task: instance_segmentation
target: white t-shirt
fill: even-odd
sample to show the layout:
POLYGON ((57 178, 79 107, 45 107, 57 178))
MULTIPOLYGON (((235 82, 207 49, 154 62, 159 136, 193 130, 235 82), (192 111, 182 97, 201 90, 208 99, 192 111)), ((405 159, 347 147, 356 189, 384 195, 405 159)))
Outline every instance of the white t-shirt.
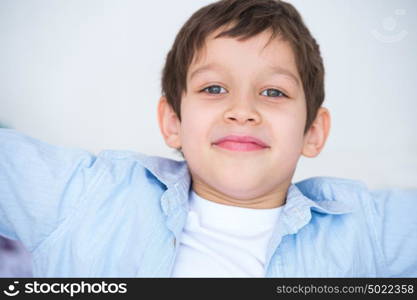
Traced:
POLYGON ((181 236, 181 240, 174 266, 172 277, 265 277, 265 266, 266 250, 272 231, 282 207, 267 209, 255 209, 219 204, 201 197, 190 189, 189 199, 190 205, 187 221, 181 236))

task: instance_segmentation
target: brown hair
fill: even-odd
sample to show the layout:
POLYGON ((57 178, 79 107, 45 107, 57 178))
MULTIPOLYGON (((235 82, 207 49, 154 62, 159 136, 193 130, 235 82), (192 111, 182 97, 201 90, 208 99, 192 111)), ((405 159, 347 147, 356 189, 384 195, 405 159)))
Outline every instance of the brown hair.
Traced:
POLYGON ((181 97, 187 90, 187 73, 195 55, 201 50, 207 37, 221 27, 233 24, 233 27, 215 36, 215 38, 224 37, 231 37, 245 40, 267 30, 272 30, 271 40, 279 35, 284 40, 289 42, 294 53, 298 72, 299 72, 305 93, 307 110, 307 120, 304 133, 310 128, 325 97, 324 84, 324 68, 319 46, 305 25, 301 16, 294 6, 286 2, 278 0, 221 0, 203 7, 194 13, 182 27, 177 35, 173 45, 166 58, 166 62, 162 72, 162 93, 181 121, 181 97))

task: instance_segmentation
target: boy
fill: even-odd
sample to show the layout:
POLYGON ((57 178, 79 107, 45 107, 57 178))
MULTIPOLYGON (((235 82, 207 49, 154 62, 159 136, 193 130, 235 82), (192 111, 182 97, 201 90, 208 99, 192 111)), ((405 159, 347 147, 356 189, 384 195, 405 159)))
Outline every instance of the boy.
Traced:
POLYGON ((21 240, 33 254, 34 276, 101 277, 380 277, 417 276, 417 206, 416 193, 411 191, 369 191, 362 182, 339 178, 315 177, 293 184, 292 179, 299 156, 316 157, 323 148, 330 130, 330 114, 322 105, 324 98, 324 70, 319 48, 294 7, 284 1, 264 0, 223 0, 202 8, 189 19, 180 31, 167 57, 162 79, 162 95, 158 107, 158 119, 161 132, 168 146, 180 150, 185 160, 179 161, 127 151, 103 151, 96 156, 84 151, 53 146, 11 130, 0 130, 0 233, 7 237, 21 240))

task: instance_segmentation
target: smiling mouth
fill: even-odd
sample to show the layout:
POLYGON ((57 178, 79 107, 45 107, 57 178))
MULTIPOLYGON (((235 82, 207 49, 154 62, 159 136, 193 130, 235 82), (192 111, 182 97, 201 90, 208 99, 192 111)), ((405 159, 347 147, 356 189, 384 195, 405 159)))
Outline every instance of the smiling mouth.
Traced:
POLYGON ((213 146, 232 151, 245 152, 249 152, 258 151, 266 149, 270 148, 269 147, 265 147, 253 142, 240 142, 227 140, 216 144, 213 144, 213 146))

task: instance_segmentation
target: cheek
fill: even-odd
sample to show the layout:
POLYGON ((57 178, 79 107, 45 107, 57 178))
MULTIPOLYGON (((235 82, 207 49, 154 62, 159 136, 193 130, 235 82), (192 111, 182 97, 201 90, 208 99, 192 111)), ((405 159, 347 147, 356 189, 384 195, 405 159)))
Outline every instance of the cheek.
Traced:
POLYGON ((302 147, 303 141, 303 133, 305 122, 305 118, 302 114, 302 111, 297 111, 287 110, 275 114, 275 115, 270 117, 271 122, 271 130, 273 135, 273 139, 276 144, 275 146, 282 149, 284 152, 293 153, 298 149, 302 147))
POLYGON ((183 146, 185 148, 194 148, 202 145, 209 142, 209 130, 212 123, 213 117, 211 113, 206 109, 204 109, 196 105, 191 105, 187 103, 187 104, 182 107, 181 137, 183 146))

